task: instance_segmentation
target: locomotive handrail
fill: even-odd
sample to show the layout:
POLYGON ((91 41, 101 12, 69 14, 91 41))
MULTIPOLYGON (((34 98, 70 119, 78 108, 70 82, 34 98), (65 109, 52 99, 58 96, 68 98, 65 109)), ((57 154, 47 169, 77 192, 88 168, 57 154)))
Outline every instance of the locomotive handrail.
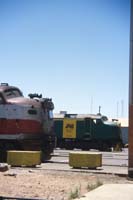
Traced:
POLYGON ((5 199, 10 200, 10 199, 13 200, 45 200, 47 199, 34 198, 25 198, 21 197, 23 198, 19 197, 12 197, 0 196, 0 200, 7 200, 5 199))

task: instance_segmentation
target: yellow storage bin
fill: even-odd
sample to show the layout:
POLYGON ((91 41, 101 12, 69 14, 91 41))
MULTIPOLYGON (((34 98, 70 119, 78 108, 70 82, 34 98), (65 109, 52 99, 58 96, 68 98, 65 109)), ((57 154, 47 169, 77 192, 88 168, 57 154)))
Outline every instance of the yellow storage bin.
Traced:
POLYGON ((89 168, 94 168, 101 167, 102 165, 102 154, 97 152, 87 152, 83 151, 85 152, 80 151, 82 152, 70 152, 69 155, 69 165, 76 168, 86 167, 89 168))
POLYGON ((12 166, 35 166, 41 164, 41 151, 8 151, 7 154, 7 163, 12 166))

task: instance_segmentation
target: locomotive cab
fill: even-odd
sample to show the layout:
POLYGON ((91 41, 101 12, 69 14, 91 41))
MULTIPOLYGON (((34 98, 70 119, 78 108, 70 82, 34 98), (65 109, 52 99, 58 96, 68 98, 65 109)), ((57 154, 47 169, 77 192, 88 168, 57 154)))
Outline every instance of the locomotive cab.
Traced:
POLYGON ((6 161, 6 154, 7 150, 42 150, 42 160, 50 159, 52 153, 55 146, 55 137, 53 127, 53 121, 52 114, 54 107, 54 103, 53 105, 52 99, 39 97, 38 95, 36 99, 33 97, 27 98, 23 96, 23 94, 19 88, 12 86, 7 85, 9 84, 1 84, 0 87, 0 153, 2 156, 2 160, 6 161))
POLYGON ((2 83, 0 87, 0 104, 4 104, 8 103, 8 99, 19 97, 21 97, 24 95, 22 93, 18 88, 9 86, 7 83, 2 83))

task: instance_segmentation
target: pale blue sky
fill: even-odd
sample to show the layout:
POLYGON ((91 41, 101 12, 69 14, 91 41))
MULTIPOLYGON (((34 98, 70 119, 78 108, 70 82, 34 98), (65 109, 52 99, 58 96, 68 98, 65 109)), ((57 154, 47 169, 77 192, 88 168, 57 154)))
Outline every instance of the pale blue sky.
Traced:
POLYGON ((56 113, 62 110, 66 110, 70 113, 97 113, 99 105, 101 106, 101 112, 109 117, 127 117, 128 111, 129 53, 130 0, 0 0, 0 82, 7 82, 12 85, 20 87, 25 95, 32 92, 42 93, 44 97, 51 97, 54 101, 56 113))

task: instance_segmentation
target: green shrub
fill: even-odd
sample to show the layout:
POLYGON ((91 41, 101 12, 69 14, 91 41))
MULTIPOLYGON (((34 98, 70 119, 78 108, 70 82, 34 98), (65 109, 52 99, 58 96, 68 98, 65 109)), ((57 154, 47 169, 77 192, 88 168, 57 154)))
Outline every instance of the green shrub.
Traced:
POLYGON ((81 186, 78 187, 76 187, 73 191, 72 189, 69 195, 69 198, 67 199, 71 200, 77 198, 81 197, 80 196, 81 186))
POLYGON ((94 184, 88 184, 87 187, 88 192, 89 191, 93 190, 102 185, 104 184, 100 181, 98 179, 97 182, 94 184))

